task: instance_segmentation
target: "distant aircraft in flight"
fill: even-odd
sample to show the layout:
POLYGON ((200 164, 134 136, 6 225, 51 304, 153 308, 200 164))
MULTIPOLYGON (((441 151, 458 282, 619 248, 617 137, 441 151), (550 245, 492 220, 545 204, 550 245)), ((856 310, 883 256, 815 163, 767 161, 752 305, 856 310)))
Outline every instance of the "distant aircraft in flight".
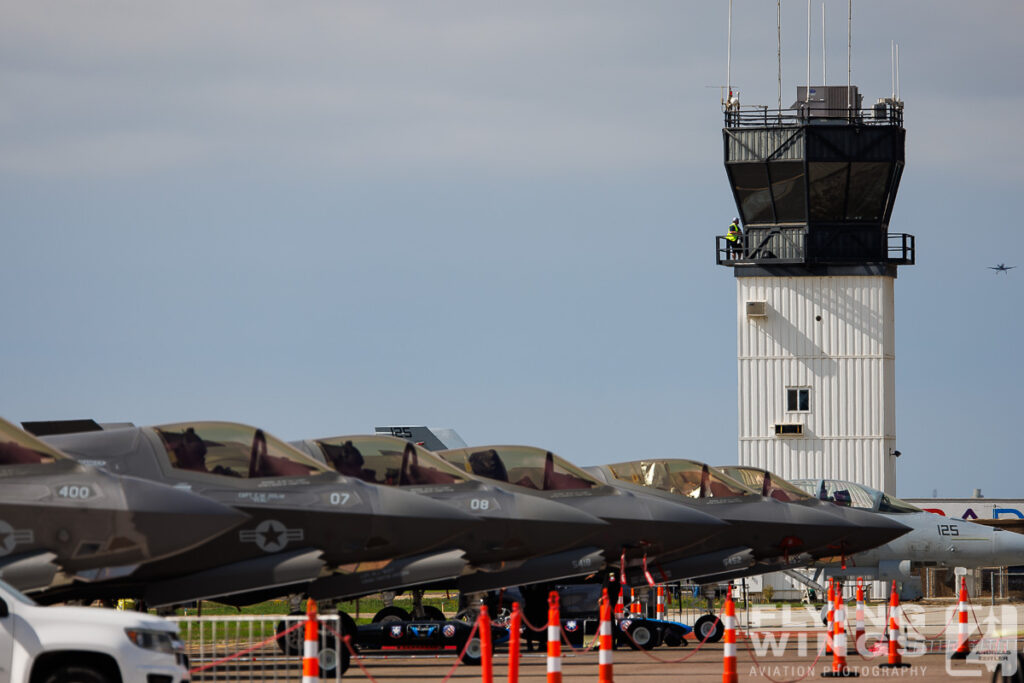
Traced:
POLYGON ((1005 272, 1016 267, 1017 266, 1007 266, 1001 263, 996 266, 990 267, 987 268, 997 271, 997 275, 1001 272, 1005 272))

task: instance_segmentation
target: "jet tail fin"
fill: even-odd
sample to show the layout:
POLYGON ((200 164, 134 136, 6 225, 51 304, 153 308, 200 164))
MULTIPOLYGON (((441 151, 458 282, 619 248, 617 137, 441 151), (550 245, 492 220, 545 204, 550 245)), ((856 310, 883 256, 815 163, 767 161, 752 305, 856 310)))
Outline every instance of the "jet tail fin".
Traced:
POLYGON ((374 428, 377 434, 384 434, 406 439, 424 447, 429 450, 436 451, 467 447, 467 445, 454 429, 446 428, 435 428, 423 426, 383 426, 374 428))

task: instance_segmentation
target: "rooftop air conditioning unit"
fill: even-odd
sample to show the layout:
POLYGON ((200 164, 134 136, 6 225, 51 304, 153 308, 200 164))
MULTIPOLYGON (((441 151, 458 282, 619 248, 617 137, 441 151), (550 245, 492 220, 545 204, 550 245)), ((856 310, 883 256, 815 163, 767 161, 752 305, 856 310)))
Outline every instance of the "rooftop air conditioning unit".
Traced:
POLYGON ((767 317, 767 303, 764 301, 746 301, 746 315, 749 317, 767 317))

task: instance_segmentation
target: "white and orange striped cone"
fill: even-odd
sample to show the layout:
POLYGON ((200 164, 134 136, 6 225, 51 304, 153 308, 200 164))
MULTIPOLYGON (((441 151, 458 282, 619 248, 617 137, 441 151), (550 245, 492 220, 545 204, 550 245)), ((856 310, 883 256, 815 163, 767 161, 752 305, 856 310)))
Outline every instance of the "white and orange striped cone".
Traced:
POLYGON ((832 636, 834 628, 834 608, 835 586, 834 579, 829 579, 829 584, 827 592, 826 631, 825 654, 829 655, 833 654, 832 644, 832 636))
POLYGON ((640 600, 637 593, 634 588, 630 587, 630 612, 631 618, 637 618, 642 616, 642 608, 640 600))
POLYGON ((310 598, 307 603, 307 619, 305 624, 302 665, 302 683, 319 683, 318 624, 316 602, 310 598))
POLYGON ((550 591, 549 598, 547 656, 547 683, 561 683, 562 679, 561 666, 561 629, 559 607, 559 597, 557 591, 550 591))
POLYGON ((613 637, 611 619, 612 612, 606 588, 601 598, 599 614, 599 683, 613 683, 613 637))
POLYGON ((954 653, 950 657, 950 659, 959 660, 966 659, 969 654, 967 602, 968 598, 965 577, 961 576, 961 581, 958 598, 958 622, 957 647, 954 653))
POLYGON ((481 647, 481 667, 482 683, 493 683, 492 639, 491 638, 491 622, 486 604, 482 604, 480 608, 480 612, 478 620, 478 629, 481 647))
POLYGON ((625 586, 620 585, 618 592, 617 599, 614 612, 616 620, 624 619, 624 596, 625 586))
POLYGON ((900 628, 898 615, 899 599, 895 580, 892 584, 889 606, 888 635, 888 659, 887 663, 879 665, 882 668, 900 668, 909 667, 910 665, 902 662, 902 658, 899 649, 900 628))
POLYGON ((845 631, 846 625, 845 600, 843 596, 841 580, 835 583, 833 610, 833 658, 831 671, 822 672, 822 677, 855 677, 860 675, 847 668, 846 651, 846 635, 845 631))
POLYGON ((731 595, 732 586, 728 585, 723 617, 724 634, 723 639, 724 646, 723 655, 723 683, 738 683, 737 662, 736 629, 735 605, 731 595))
POLYGON ((517 683, 518 679, 521 639, 522 614, 518 602, 513 601, 511 618, 509 628, 510 635, 508 661, 508 683, 517 683))
POLYGON ((863 585, 863 577, 857 577, 856 601, 855 624, 855 651, 862 654, 865 654, 864 648, 866 635, 865 626, 865 607, 863 585))
POLYGON ((665 620, 665 590, 663 585, 659 584, 656 590, 656 611, 655 618, 659 620, 665 620))

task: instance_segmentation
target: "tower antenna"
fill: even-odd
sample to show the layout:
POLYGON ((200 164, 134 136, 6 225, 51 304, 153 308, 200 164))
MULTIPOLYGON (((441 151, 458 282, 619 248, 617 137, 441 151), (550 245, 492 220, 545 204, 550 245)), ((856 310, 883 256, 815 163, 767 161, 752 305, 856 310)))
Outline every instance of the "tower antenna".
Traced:
POLYGON ((726 80, 727 98, 731 99, 732 95, 731 78, 731 53, 732 31, 732 0, 729 0, 728 13, 728 25, 727 48, 727 76, 726 80))
POLYGON ((895 42, 891 40, 891 86, 892 90, 891 93, 891 98, 895 101, 896 93, 896 87, 895 83, 896 79, 895 72, 895 42))
POLYGON ((780 113, 782 109, 781 104, 782 90, 781 67, 781 0, 777 0, 777 49, 778 71, 778 104, 777 108, 780 113))
POLYGON ((848 77, 847 100, 847 105, 848 113, 852 108, 852 48, 852 0, 848 0, 848 77))
POLYGON ((807 48, 806 71, 806 85, 805 98, 809 98, 810 84, 810 72, 811 50, 811 0, 807 0, 807 48))
POLYGON ((896 44, 896 63, 895 61, 896 69, 896 98, 899 102, 901 97, 900 90, 900 81, 899 58, 899 44, 896 44))
POLYGON ((826 33, 825 26, 826 28, 825 11, 825 4, 823 1, 822 6, 822 65, 823 69, 822 86, 827 85, 826 49, 826 33))

